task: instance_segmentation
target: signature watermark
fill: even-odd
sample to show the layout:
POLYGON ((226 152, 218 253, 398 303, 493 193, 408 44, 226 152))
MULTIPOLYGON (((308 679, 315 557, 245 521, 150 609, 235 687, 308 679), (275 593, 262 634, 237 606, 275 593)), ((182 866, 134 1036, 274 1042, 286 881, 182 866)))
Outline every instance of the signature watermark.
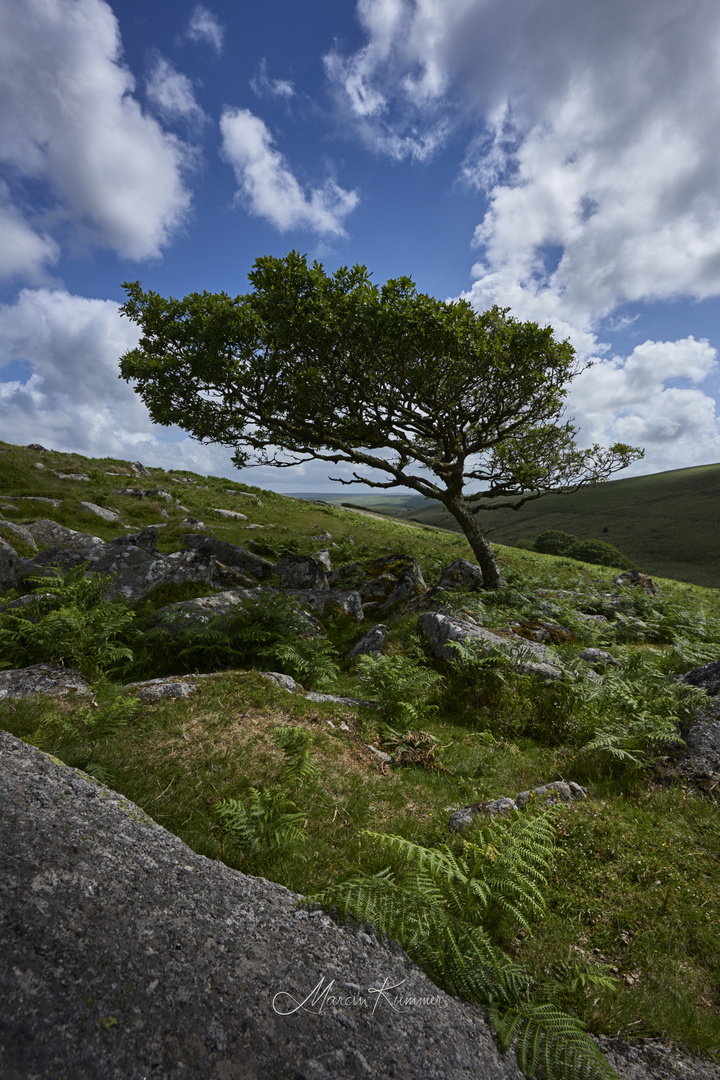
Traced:
POLYGON ((395 1012, 406 1012, 419 1007, 444 1008, 448 1006, 447 998, 441 995, 415 995, 402 991, 406 978, 394 983, 386 976, 381 985, 371 986, 364 992, 361 987, 351 986, 349 990, 336 987, 335 979, 326 980, 324 974, 305 998, 299 998, 287 991, 280 991, 272 998, 272 1008, 278 1015, 290 1015, 300 1012, 322 1014, 324 1009, 353 1008, 368 1009, 373 1016, 381 1002, 395 1012))

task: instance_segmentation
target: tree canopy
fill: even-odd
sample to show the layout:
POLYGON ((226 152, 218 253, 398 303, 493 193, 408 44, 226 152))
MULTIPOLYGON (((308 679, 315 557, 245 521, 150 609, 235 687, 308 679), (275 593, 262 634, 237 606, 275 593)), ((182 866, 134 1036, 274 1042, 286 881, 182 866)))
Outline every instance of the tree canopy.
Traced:
POLYGON ((549 492, 568 491, 604 480, 643 453, 624 444, 580 450, 575 443, 576 429, 563 415, 567 387, 581 369, 569 342, 556 342, 551 328, 517 320, 499 306, 479 314, 465 301, 441 301, 419 292, 406 276, 376 287, 365 267, 341 268, 332 275, 294 251, 283 258, 258 258, 249 277, 253 291, 233 299, 226 294, 194 293, 181 300, 143 291, 139 282, 124 284, 128 299, 120 310, 142 328, 140 344, 121 358, 121 377, 133 382, 156 424, 177 424, 197 440, 233 446, 235 464, 286 467, 314 459, 353 466, 352 479, 332 477, 342 483, 361 482, 375 488, 407 487, 442 503, 458 522, 471 545, 489 588, 500 584, 498 565, 476 513, 501 505, 515 507, 549 492))

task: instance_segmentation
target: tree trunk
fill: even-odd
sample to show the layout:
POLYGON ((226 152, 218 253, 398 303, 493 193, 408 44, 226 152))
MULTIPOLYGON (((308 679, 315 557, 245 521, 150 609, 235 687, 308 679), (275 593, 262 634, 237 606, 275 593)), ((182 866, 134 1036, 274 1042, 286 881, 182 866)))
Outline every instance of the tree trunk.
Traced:
POLYGON ((484 588, 498 589, 502 582, 499 566, 494 553, 483 531, 478 524, 475 516, 468 509, 464 497, 455 498, 451 497, 443 501, 446 508, 459 524, 473 552, 482 571, 484 588))

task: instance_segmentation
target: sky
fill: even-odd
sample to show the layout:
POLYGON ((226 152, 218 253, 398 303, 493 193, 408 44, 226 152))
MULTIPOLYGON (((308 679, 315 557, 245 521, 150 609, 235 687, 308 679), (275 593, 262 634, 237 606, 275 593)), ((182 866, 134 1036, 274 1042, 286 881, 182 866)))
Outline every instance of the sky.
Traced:
POLYGON ((326 0, 212 0, 207 5, 164 0, 0 0, 0 437, 11 442, 226 476, 282 491, 331 491, 326 464, 315 462, 290 470, 234 470, 228 448, 199 445, 177 429, 156 427, 133 389, 118 378, 118 358, 138 341, 138 328, 119 313, 125 280, 168 296, 204 290, 243 294, 255 258, 298 250, 333 271, 342 265, 365 264, 377 283, 405 274, 438 299, 465 297, 480 311, 496 303, 569 339, 587 368, 572 384, 568 400, 583 445, 621 441, 645 447, 645 457, 623 476, 720 462, 720 7, 716 0, 326 0))

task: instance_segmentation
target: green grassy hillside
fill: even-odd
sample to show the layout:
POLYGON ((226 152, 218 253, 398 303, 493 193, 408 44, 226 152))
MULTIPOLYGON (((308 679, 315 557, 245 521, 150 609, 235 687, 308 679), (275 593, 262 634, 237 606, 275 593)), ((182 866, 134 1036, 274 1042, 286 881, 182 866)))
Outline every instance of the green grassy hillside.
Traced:
MULTIPOLYGON (((482 515, 480 520, 493 530, 492 542, 511 545, 522 539, 534 540, 537 535, 548 529, 562 530, 584 540, 603 540, 613 545, 649 573, 714 588, 720 587, 720 463, 613 481, 567 495, 552 495, 527 504, 518 511, 496 510, 482 515)), ((405 520, 409 519, 453 530, 459 529, 451 517, 440 505, 412 495, 345 495, 320 496, 332 504, 346 501, 405 520)))
MULTIPOLYGON (((696 665, 720 658, 720 593, 656 576, 658 595, 614 585, 616 570, 497 545, 505 589, 445 597, 447 609, 494 631, 545 641, 566 677, 549 683, 519 673, 501 652, 478 654, 453 667, 435 660, 418 626, 418 608, 367 612, 363 626, 337 615, 321 618, 325 636, 306 642, 307 673, 300 678, 286 640, 267 638, 269 624, 283 636, 282 613, 269 623, 256 611, 215 637, 158 637, 157 608, 214 590, 213 585, 165 585, 136 605, 80 596, 87 579, 37 586, 45 599, 0 612, 0 668, 64 659, 67 627, 85 642, 80 664, 95 677, 93 707, 78 698, 0 700, 0 726, 119 790, 197 851, 306 894, 390 866, 404 883, 401 853, 372 834, 388 834, 463 858, 463 840, 448 829, 450 812, 561 780, 583 785, 589 796, 557 812, 545 900, 527 911, 525 925, 501 904, 484 914, 482 924, 496 947, 524 969, 528 995, 578 1015, 594 1033, 658 1038, 720 1061, 720 822, 716 779, 683 770, 679 737, 693 721, 692 702, 675 678, 696 665), (209 673, 186 699, 139 702, 127 682, 168 674, 209 673), (260 673, 269 669, 294 674, 305 686, 378 703, 375 709, 287 693, 260 673), (379 620, 389 625, 384 657, 367 665, 346 659, 349 649, 379 620), (589 647, 605 650, 596 677, 580 653, 589 647), (126 647, 111 656, 107 643, 126 647)), ((0 443, 0 539, 22 546, 14 529, 42 517, 108 539, 158 523, 162 552, 181 550, 189 515, 205 523, 208 533, 272 559, 328 548, 335 567, 403 553, 415 556, 430 587, 450 560, 472 557, 464 538, 453 532, 268 492, 224 479, 156 469, 138 477, 127 462, 38 451, 0 443), (116 511, 120 521, 107 524, 82 502, 116 511), (142 499, 116 493, 131 486, 156 491, 142 499), (247 519, 221 517, 216 509, 240 511, 247 519)), ((715 468, 608 484, 618 516, 633 509, 634 489, 668 509, 668 476, 711 505, 715 468)), ((477 864, 490 878, 516 842, 501 821, 482 815, 477 864)), ((534 827, 544 810, 534 801, 512 817, 517 828, 534 827)), ((408 938, 399 938, 423 964, 422 937, 408 938)), ((633 552, 598 519, 599 535, 633 552)), ((580 534, 567 518, 545 521, 580 534)), ((675 533, 694 532, 678 515, 675 533)), ((483 890, 465 895, 469 911, 483 890)))

